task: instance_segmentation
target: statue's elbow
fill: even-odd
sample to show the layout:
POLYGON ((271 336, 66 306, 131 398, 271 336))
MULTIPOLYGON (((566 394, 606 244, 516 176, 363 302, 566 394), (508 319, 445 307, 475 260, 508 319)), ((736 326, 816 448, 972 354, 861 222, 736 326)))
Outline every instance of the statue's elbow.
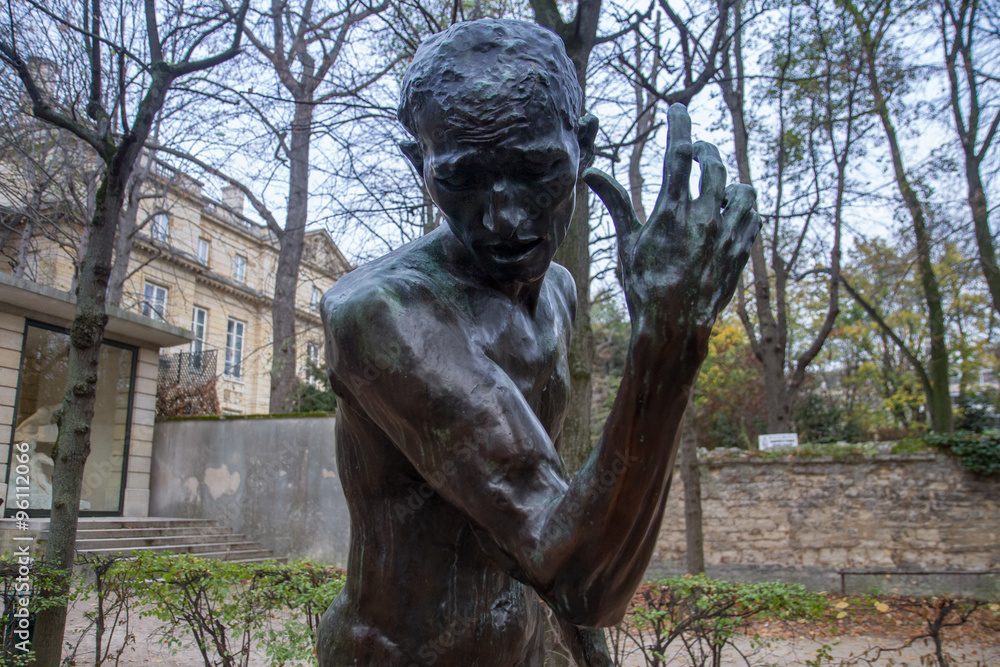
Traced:
POLYGON ((579 591, 575 594, 565 592, 554 596, 546 596, 546 601, 556 614, 573 625, 584 627, 612 627, 619 624, 627 612, 632 596, 628 594, 609 595, 606 590, 579 591))

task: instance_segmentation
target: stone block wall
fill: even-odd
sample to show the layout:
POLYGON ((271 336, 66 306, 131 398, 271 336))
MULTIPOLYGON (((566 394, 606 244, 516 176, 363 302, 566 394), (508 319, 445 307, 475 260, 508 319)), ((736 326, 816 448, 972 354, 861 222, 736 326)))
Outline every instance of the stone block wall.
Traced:
POLYGON ((138 348, 128 458, 128 466, 125 483, 124 503, 122 508, 123 516, 144 517, 149 515, 150 479, 153 434, 156 405, 156 386, 159 358, 158 349, 138 348))
POLYGON ((0 440, 0 498, 6 498, 7 463, 9 458, 11 444, 9 440, 13 432, 14 410, 20 370, 22 349, 24 336, 25 317, 0 312, 0 433, 4 434, 0 440))
MULTIPOLYGON (((944 454, 905 455, 852 460, 808 459, 740 460, 703 462, 701 466, 706 564, 710 573, 781 569, 819 576, 829 583, 838 569, 875 568, 902 570, 975 570, 1000 568, 1000 480, 964 471, 957 460, 944 454)), ((685 539, 682 481, 676 471, 654 557, 653 568, 675 572, 684 559, 685 539)))

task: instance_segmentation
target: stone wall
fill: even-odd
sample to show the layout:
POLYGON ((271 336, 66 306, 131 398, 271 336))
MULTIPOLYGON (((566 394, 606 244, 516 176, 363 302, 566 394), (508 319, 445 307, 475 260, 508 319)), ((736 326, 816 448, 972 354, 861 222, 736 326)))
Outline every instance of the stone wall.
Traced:
MULTIPOLYGON (((701 467, 706 565, 710 574, 749 578, 781 576, 823 588, 839 587, 838 569, 935 570, 1000 569, 1000 480, 967 472, 953 457, 930 454, 849 460, 815 459, 753 459, 703 462, 701 467)), ((653 569, 674 573, 682 568, 685 548, 683 486, 676 472, 654 558, 653 569)))
MULTIPOLYGON (((955 459, 944 455, 925 454, 839 461, 828 459, 797 459, 708 461, 702 464, 705 553, 710 576, 798 581, 817 589, 834 590, 841 586, 837 571, 846 568, 900 570, 961 570, 1000 569, 1000 481, 964 471, 955 459)), ((344 565, 348 546, 349 518, 334 458, 334 419, 328 418, 237 419, 164 421, 157 424, 153 449, 150 512, 154 516, 215 518, 286 556, 305 556, 344 565)), ((651 575, 683 572, 685 542, 682 481, 676 472, 651 568, 651 575)), ((847 587, 872 587, 858 576, 847 587)))
POLYGON ((215 519, 286 557, 305 557, 341 565, 346 564, 349 534, 349 517, 337 470, 334 451, 334 419, 330 417, 307 417, 299 418, 169 420, 156 423, 151 470, 150 516, 215 519))

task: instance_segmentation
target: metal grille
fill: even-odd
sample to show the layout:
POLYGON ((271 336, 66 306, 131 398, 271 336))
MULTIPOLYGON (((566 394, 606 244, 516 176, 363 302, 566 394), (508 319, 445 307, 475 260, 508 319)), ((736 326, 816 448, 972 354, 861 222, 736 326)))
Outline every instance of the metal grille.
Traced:
POLYGON ((200 352, 182 352, 169 356, 160 356, 157 389, 157 412, 159 416, 189 416, 215 414, 219 414, 219 404, 216 387, 217 350, 204 350, 200 352))

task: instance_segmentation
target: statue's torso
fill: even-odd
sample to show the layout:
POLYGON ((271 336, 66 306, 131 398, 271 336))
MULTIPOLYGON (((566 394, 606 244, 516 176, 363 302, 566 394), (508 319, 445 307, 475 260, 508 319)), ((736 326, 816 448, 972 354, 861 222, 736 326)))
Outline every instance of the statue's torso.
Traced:
MULTIPOLYGON (((451 476, 464 474, 459 457, 435 472, 435 480, 425 480, 391 440, 349 396, 340 402, 337 429, 338 466, 351 514, 352 532, 347 586, 324 621, 320 644, 321 665, 471 665, 504 667, 541 664, 542 609, 535 593, 503 572, 488 553, 501 557, 488 537, 478 532, 466 516, 437 494, 431 485, 447 484, 451 476)), ((425 294, 449 295, 433 306, 447 310, 446 326, 458 327, 463 338, 505 372, 515 384, 554 443, 558 441, 565 414, 568 390, 568 350, 570 330, 566 291, 548 276, 533 314, 501 295, 463 282, 444 273, 434 271, 425 294)), ((383 262, 379 271, 400 275, 390 262, 383 262)), ((428 252, 419 243, 411 252, 428 252)), ((410 274, 406 280, 422 280, 419 274, 410 274)), ((422 308, 429 304, 403 304, 422 308)))

